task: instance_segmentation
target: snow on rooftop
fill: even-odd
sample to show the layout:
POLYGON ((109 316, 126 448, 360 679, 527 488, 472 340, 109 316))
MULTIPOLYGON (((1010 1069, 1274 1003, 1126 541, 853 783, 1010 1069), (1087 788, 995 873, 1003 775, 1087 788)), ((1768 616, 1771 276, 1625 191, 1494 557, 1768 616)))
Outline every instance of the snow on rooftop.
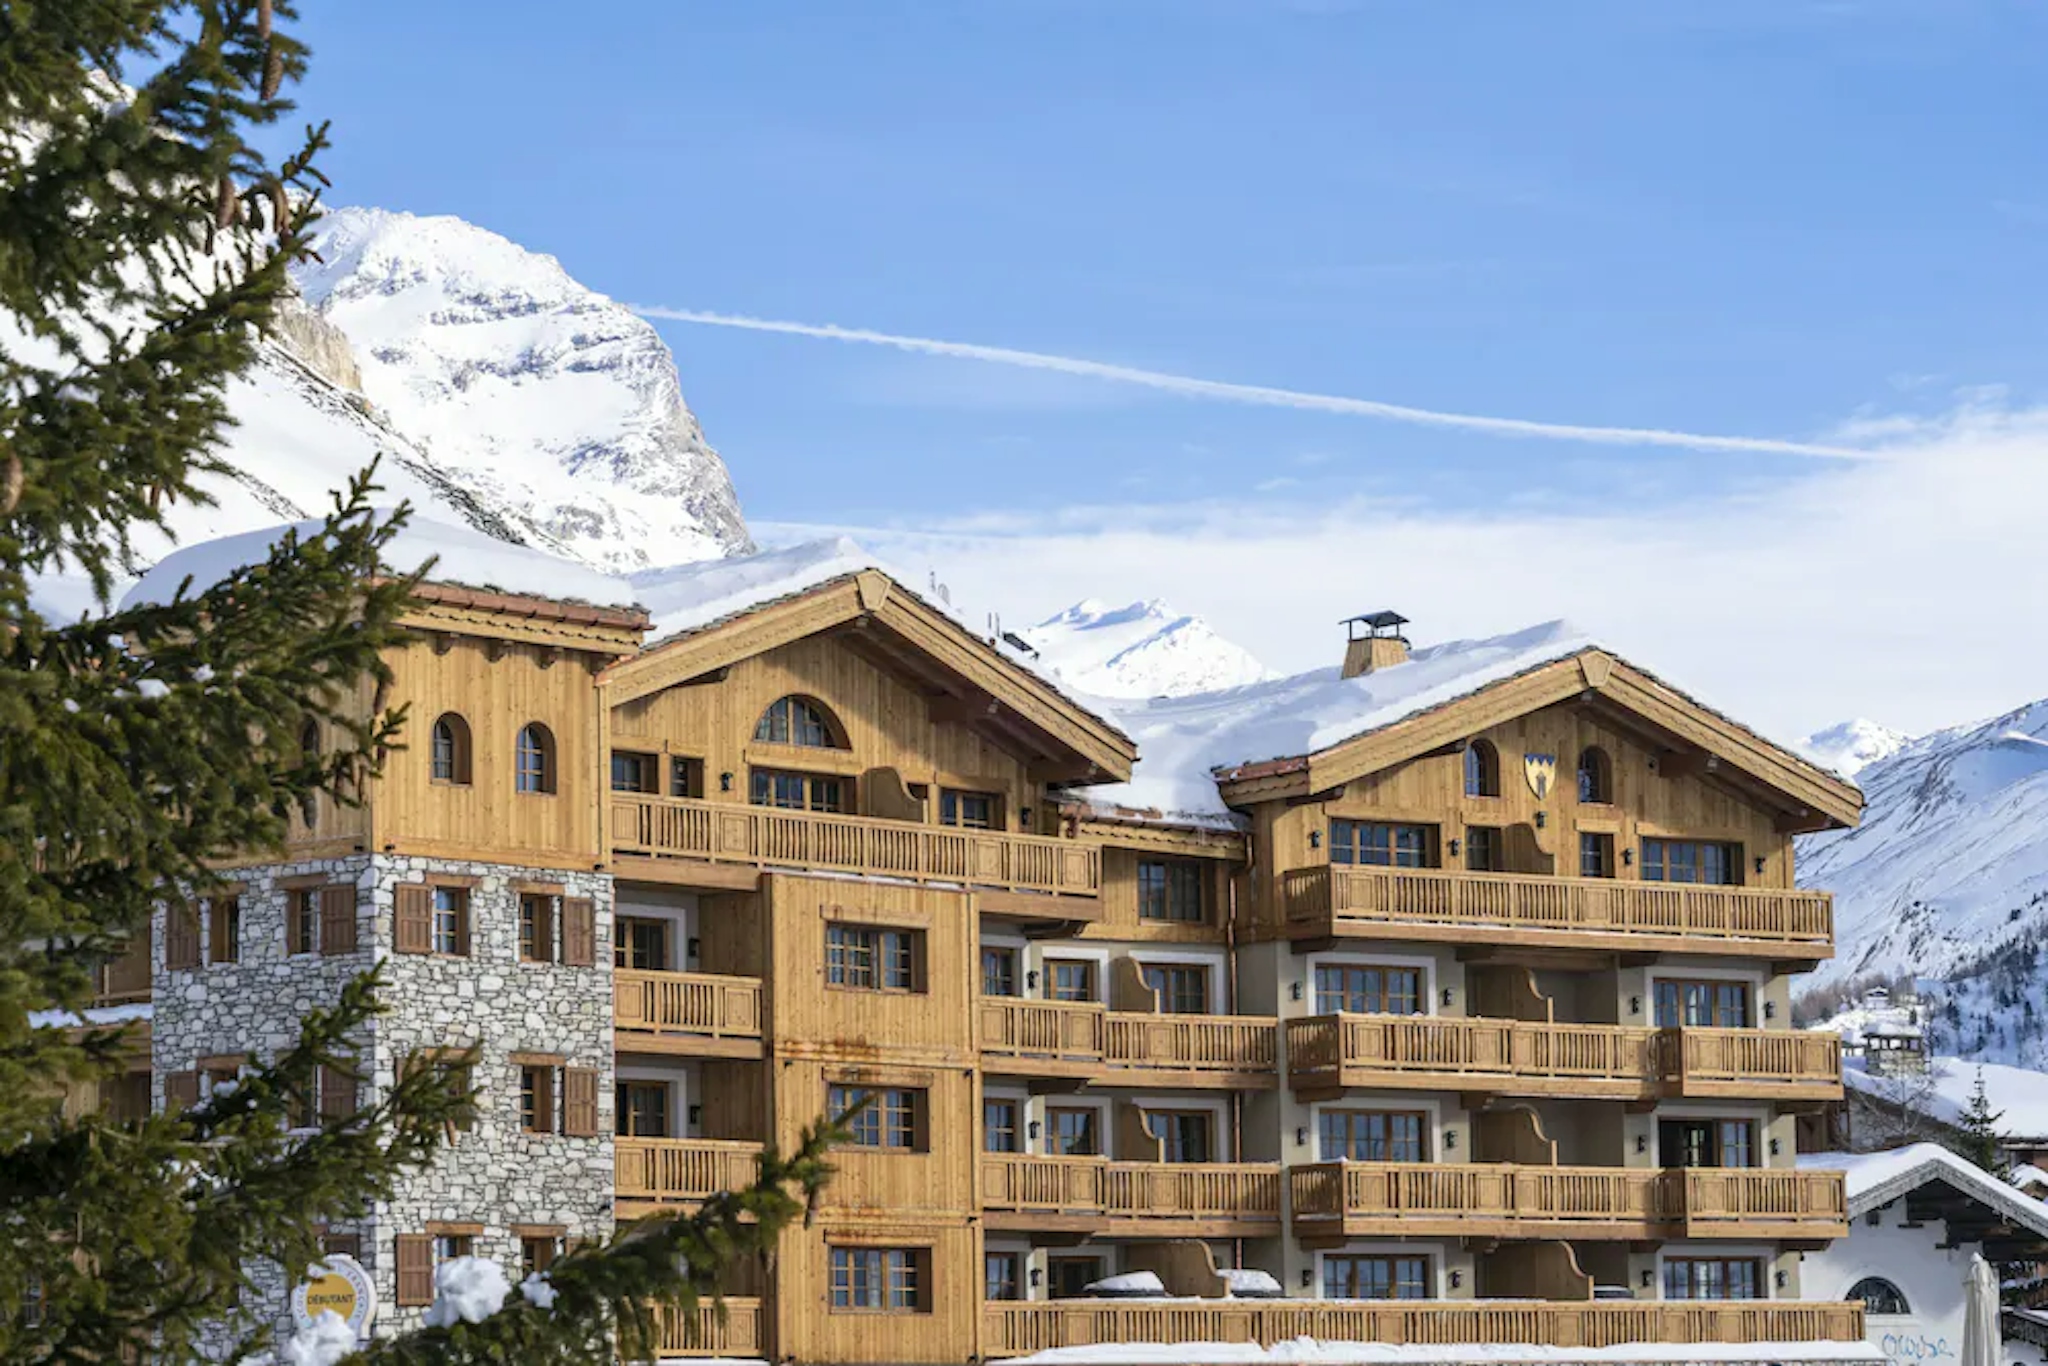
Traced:
POLYGON ((108 1026, 153 1019, 153 1002, 138 1002, 114 1006, 92 1007, 80 1013, 58 1010, 31 1011, 28 1018, 29 1028, 67 1028, 108 1026))
POLYGON ((1926 1077, 1887 1078, 1849 1064, 1856 1060, 1845 1060, 1844 1084, 1876 1097, 1911 1106, 1944 1123, 1954 1124, 1968 1107, 1981 1070, 1990 1108, 2000 1115, 1995 1127, 2000 1137, 2034 1139, 2048 1137, 2048 1073, 1996 1063, 1983 1063, 1951 1057, 1929 1058, 1926 1077))
MULTIPOLYGON (((397 572, 411 573, 431 558, 435 561, 427 577, 435 582, 607 606, 632 606, 636 590, 627 580, 597 571, 544 552, 494 538, 474 530, 414 515, 384 549, 385 564, 397 572)), ((318 519, 274 526, 188 545, 169 553, 121 598, 122 608, 169 601, 189 575, 195 593, 223 580, 237 570, 260 563, 289 528, 307 537, 325 525, 318 519)))
POLYGON ((808 541, 756 554, 636 572, 630 582, 653 618, 650 641, 698 630, 771 601, 810 590, 822 584, 875 568, 908 587, 913 581, 844 536, 808 541))
POLYGON ((1843 1342, 1817 1341, 1735 1344, 1703 1343, 1684 1344, 1634 1343, 1597 1348, 1512 1344, 1394 1344, 1325 1340, 1303 1337, 1263 1346, 1251 1343, 1207 1342, 1174 1344, 1128 1343, 1054 1349, 1008 1360, 1014 1366, 1088 1366, 1099 1363, 1153 1363, 1198 1366, 1209 1363, 1399 1363, 1403 1366, 1461 1366, 1465 1363, 1542 1363, 1553 1366, 1569 1363, 1608 1364, 1751 1362, 1802 1363, 1882 1363, 1886 1358, 1868 1341, 1843 1342))
POLYGON ((1140 756, 1131 782, 1082 789, 1077 795, 1099 805, 1158 811, 1166 818, 1214 824, 1230 821, 1211 773, 1217 767, 1309 754, 1463 697, 1494 683, 1595 646, 1593 641, 1567 622, 1553 621, 1510 634, 1416 649, 1406 663, 1345 680, 1334 667, 1220 691, 1138 702, 1095 699, 1091 702, 1137 742, 1140 756))
POLYGON ((2048 1206, 1936 1143, 1919 1143, 1872 1153, 1817 1152, 1800 1154, 1796 1160, 1801 1170, 1842 1171, 1850 1215, 1855 1216, 1876 1209, 1933 1180, 1941 1180, 1977 1200, 1996 1209, 2043 1236, 2048 1236, 2048 1206))

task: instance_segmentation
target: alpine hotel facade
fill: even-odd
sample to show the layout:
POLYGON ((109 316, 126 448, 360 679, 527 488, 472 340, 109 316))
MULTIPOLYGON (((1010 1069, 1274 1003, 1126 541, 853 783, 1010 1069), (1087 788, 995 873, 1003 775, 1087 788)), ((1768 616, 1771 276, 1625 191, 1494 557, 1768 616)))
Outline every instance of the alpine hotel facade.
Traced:
POLYGON ((1855 822, 1857 791, 1598 647, 1576 646, 1458 684, 1454 654, 1413 662, 1391 614, 1358 620, 1323 688, 1398 696, 1404 670, 1436 669, 1432 699, 1322 747, 1207 771, 1216 811, 1178 817, 1109 800, 1142 759, 1132 738, 877 569, 813 581, 651 644, 641 611, 427 584, 391 661, 416 731, 359 808, 309 805, 285 861, 231 869, 232 892, 106 970, 105 1001, 152 1001, 148 1058, 103 1104, 179 1106, 292 1037, 298 1017, 379 956, 389 960, 393 1011, 362 1044, 360 1078, 324 1076, 319 1109, 341 1115, 404 1067, 475 1045, 480 1102, 439 1162, 362 1225, 329 1231, 381 1287, 383 1329, 416 1324, 441 1259, 473 1253, 540 1270, 565 1243, 750 1179, 759 1147, 869 1096, 818 1217, 730 1285, 729 1313, 670 1321, 666 1352, 807 1362, 969 1361, 1100 1342, 1330 1338, 1418 1343, 1858 1340, 1862 1306, 1801 1300, 1800 1256, 1847 1232, 1841 1176, 1795 1168, 1795 1116, 1841 1096, 1836 1039, 1791 1029, 1789 981, 1832 952, 1829 897, 1794 889, 1792 835, 1855 822), (1087 1295, 1105 1277, 1154 1272, 1166 1296, 1087 1295))

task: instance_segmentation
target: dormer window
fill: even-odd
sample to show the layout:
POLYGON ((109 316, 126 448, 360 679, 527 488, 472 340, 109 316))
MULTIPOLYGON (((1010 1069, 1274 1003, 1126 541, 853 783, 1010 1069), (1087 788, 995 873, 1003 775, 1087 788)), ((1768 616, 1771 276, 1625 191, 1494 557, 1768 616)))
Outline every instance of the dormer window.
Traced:
POLYGON ((822 705, 804 697, 788 696, 775 701, 761 717, 753 737, 754 741, 810 747, 842 749, 849 748, 840 729, 822 705))

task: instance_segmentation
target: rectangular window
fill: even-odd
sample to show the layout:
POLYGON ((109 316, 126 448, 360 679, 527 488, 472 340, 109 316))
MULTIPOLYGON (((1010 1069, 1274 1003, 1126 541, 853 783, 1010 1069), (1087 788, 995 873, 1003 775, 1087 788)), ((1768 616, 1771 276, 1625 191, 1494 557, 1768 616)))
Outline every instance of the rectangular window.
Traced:
POLYGON ((436 953, 451 955, 464 955, 468 953, 469 929, 469 900, 467 887, 435 886, 433 890, 433 948, 436 953))
POLYGON ((1104 1259, 1094 1256, 1066 1256, 1048 1258, 1048 1278, 1052 1299, 1082 1299, 1087 1293, 1087 1287, 1105 1278, 1104 1259))
POLYGON ((1658 839, 1644 839, 1642 847, 1642 878, 1647 881, 1734 886, 1740 882, 1740 847, 1732 844, 1658 839))
POLYGON ((670 1090, 668 1082, 652 1081, 620 1081, 615 1084, 615 1127, 618 1135, 636 1137, 669 1137, 670 1090))
POLYGON ((1469 871, 1490 872, 1505 871, 1505 849, 1503 832, 1499 827, 1470 826, 1466 828, 1465 841, 1466 866, 1469 871))
POLYGON ((560 1254, 563 1240, 560 1235, 527 1235, 521 1237, 521 1280, 545 1273, 560 1254))
POLYGON ((1097 1111, 1091 1108, 1050 1108, 1047 1113, 1053 1154, 1061 1156, 1101 1156, 1102 1152, 1097 1111))
POLYGON ((1753 1300, 1762 1297, 1762 1262, 1754 1258, 1685 1257, 1667 1259, 1664 1264, 1664 1297, 1669 1300, 1753 1300))
POLYGON ((1047 958, 1044 962, 1045 995, 1047 1000, 1075 1002, 1091 1002, 1096 1000, 1095 981, 1095 963, 1091 960, 1047 958))
POLYGON ((217 965, 239 962, 239 941, 241 926, 240 902, 238 897, 228 896, 213 899, 208 902, 208 939, 209 961, 217 965))
POLYGON ((1324 1014, 1340 1012, 1365 1013, 1417 1014, 1422 1012, 1421 973, 1417 968, 1332 964, 1317 966, 1315 974, 1317 1013, 1324 1014))
POLYGON ((550 1065, 523 1065, 520 1070, 520 1114, 522 1131, 530 1133, 551 1133, 556 1131, 555 1097, 555 1068, 550 1065))
POLYGON ((923 1122, 927 1094, 919 1088, 873 1088, 835 1084, 828 1086, 827 1113, 834 1117, 846 1115, 865 1100, 869 1103, 846 1120, 852 1146, 907 1151, 925 1149, 925 1126, 923 1122))
POLYGON ((1207 967, 1196 965, 1150 965, 1142 968, 1142 980, 1154 994, 1158 1009, 1163 1013, 1188 1014, 1206 1014, 1209 1006, 1209 975, 1207 967))
POLYGON ((753 805, 833 813, 846 812, 850 803, 850 782, 836 776, 756 768, 750 771, 750 800, 753 805))
POLYGON ((1203 893, 1203 865, 1197 860, 1175 859, 1151 859, 1139 861, 1137 872, 1140 919, 1151 921, 1201 923, 1207 919, 1203 893))
POLYGON ((834 1311, 856 1311, 909 1313, 928 1312, 929 1252, 925 1249, 833 1246, 830 1250, 830 1303, 834 1311))
POLYGON ((984 948, 981 952, 982 980, 982 995, 996 997, 1014 997, 1018 995, 1017 951, 1012 948, 984 948))
POLYGON ((1213 1138, 1213 1116, 1205 1111, 1173 1111, 1155 1110, 1146 1113, 1147 1130, 1160 1141, 1161 1160, 1170 1163, 1207 1163, 1215 1160, 1213 1138))
POLYGON ((657 756, 651 754, 621 751, 614 751, 611 757, 611 786, 613 791, 650 794, 656 793, 657 756))
POLYGON ((615 967, 645 971, 664 971, 669 969, 671 961, 669 950, 669 921, 644 917, 621 916, 617 919, 615 933, 615 967))
POLYGON ((1658 1028, 1698 1027, 1745 1028, 1751 1027, 1750 988, 1746 982, 1730 981, 1660 979, 1654 983, 1655 1023, 1658 1028))
POLYGON ((1426 1118, 1421 1112, 1389 1112, 1323 1109, 1319 1114, 1318 1125, 1322 1161, 1421 1162, 1427 1161, 1426 1118))
POLYGON ((985 1254, 985 1284, 984 1299, 991 1301, 1014 1301, 1022 1298, 1020 1266, 1021 1258, 1015 1252, 990 1252, 985 1254))
POLYGON ((995 829, 1000 827, 998 798, 995 794, 941 789, 940 820, 943 825, 979 829, 995 829))
POLYGON ((1426 1257, 1399 1255, 1325 1255, 1322 1261, 1324 1298, 1337 1299, 1397 1299, 1412 1300, 1429 1298, 1429 1263, 1426 1257))
POLYGON ((433 1260, 436 1267, 445 1262, 473 1255, 473 1234, 441 1234, 434 1237, 433 1248, 433 1260))
POLYGON ((1611 833, 1582 832, 1579 837, 1580 861, 1580 877, 1611 878, 1615 877, 1614 860, 1614 837, 1611 833))
POLYGON ((320 891, 318 887, 291 888, 287 893, 287 950, 289 954, 307 954, 317 952, 319 947, 320 891))
POLYGON ((1434 854, 1436 826, 1340 820, 1331 820, 1329 833, 1330 861, 1334 864, 1371 865, 1419 868, 1435 866, 1434 854))
POLYGON ((827 981, 829 985, 858 990, 915 992, 920 990, 923 932, 829 923, 826 928, 827 981))
POLYGON ((703 763, 702 759, 680 756, 671 756, 669 764, 669 795, 674 798, 701 799, 706 796, 703 774, 703 763))
POLYGON ((1754 1122, 1745 1119, 1667 1119, 1658 1122, 1659 1162, 1666 1167, 1753 1167, 1758 1165, 1754 1122))
POLYGON ((519 933, 520 957, 524 962, 550 962, 555 960, 555 930, 557 897, 546 893, 524 892, 519 895, 520 922, 519 933))
POLYGON ((984 1100, 984 1151, 995 1153, 1016 1153, 1022 1151, 1019 1103, 1013 1100, 984 1100))

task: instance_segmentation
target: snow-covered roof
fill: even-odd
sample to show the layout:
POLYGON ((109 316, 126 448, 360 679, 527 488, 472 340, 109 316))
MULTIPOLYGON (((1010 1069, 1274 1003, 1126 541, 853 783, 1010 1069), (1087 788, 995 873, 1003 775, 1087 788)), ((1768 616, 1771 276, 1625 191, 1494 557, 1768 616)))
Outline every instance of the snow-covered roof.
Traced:
POLYGON ((1867 1154, 1824 1152, 1800 1154, 1797 1160, 1802 1169, 1843 1171, 1849 1214, 1854 1217, 1882 1207, 1931 1182, 1940 1181, 2043 1236, 2048 1238, 2048 1206, 1937 1144, 1923 1143, 1867 1154))
MULTIPOLYGON (((1388 1363, 1403 1366, 1461 1366, 1465 1363, 1541 1363, 1545 1366, 1671 1363, 1880 1363, 1886 1360, 1875 1344, 1864 1341, 1810 1341, 1748 1344, 1692 1343, 1685 1344, 1631 1343, 1598 1348, 1513 1344, 1395 1344, 1325 1340, 1303 1337, 1263 1346, 1254 1343, 1210 1342, 1167 1344, 1137 1342, 1054 1349, 1007 1360, 1017 1366, 1086 1366, 1103 1363, 1158 1363, 1162 1366, 1205 1366, 1209 1363, 1357 1363, 1388 1363)), ((1195 1300, 1190 1305, 1213 1305, 1215 1301, 1195 1300)))
POLYGON ((873 568, 906 585, 909 580, 847 537, 829 537, 740 557, 706 561, 635 573, 630 582, 653 619, 649 645, 716 626, 745 613, 873 568))
POLYGON ((1849 1064, 1844 1067, 1844 1083, 1854 1089, 1895 1104, 1906 1105, 1944 1123, 1955 1124, 1970 1104, 1979 1074, 1983 1077, 1989 1107, 1999 1116, 1994 1129, 2004 1139, 2040 1141, 2048 1137, 2048 1073, 1996 1063, 1982 1063, 1950 1057, 1929 1058, 1926 1077, 1888 1078, 1849 1064))
POLYGON ((91 1007, 79 1013, 61 1010, 48 1010, 29 1012, 28 1021, 30 1028, 62 1028, 101 1027, 153 1019, 153 1002, 137 1002, 113 1006, 91 1007))
MULTIPOLYGON (((430 581, 617 608, 635 605, 637 591, 629 580, 596 571, 545 552, 503 541, 474 530, 413 515, 384 549, 384 563, 396 572, 411 573, 433 558, 430 581)), ((196 593, 221 581, 237 570, 261 563, 289 528, 309 537, 323 528, 320 520, 273 526, 185 546, 165 556, 122 597, 122 607, 168 602, 188 576, 196 593)))

